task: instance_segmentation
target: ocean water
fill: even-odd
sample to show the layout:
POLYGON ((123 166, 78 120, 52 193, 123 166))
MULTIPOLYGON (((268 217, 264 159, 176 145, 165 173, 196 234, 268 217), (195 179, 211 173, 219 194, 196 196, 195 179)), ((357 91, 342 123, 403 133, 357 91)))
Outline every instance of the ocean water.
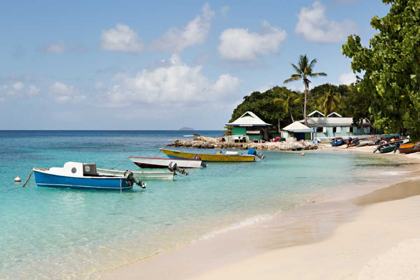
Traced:
MULTIPOLYGON (((0 279, 97 279, 102 272, 200 239, 210 238, 221 232, 254 222, 291 209, 321 195, 339 191, 372 180, 372 173, 365 170, 388 170, 391 177, 392 166, 386 158, 344 153, 308 152, 304 158, 297 152, 264 152, 267 159, 253 163, 214 163, 203 169, 190 171, 189 177, 178 176, 174 181, 146 181, 147 187, 144 191, 138 187, 124 192, 37 188, 33 176, 27 188, 22 188, 22 183, 14 183, 13 179, 19 175, 24 182, 33 167, 46 168, 63 165, 66 161, 96 162, 99 167, 138 170, 136 166, 129 161, 128 156, 164 156, 158 149, 177 139, 188 138, 191 132, 179 131, 0 131, 0 279)), ((222 131, 194 131, 205 136, 220 136, 222 131)), ((215 150, 206 150, 209 154, 215 150)))

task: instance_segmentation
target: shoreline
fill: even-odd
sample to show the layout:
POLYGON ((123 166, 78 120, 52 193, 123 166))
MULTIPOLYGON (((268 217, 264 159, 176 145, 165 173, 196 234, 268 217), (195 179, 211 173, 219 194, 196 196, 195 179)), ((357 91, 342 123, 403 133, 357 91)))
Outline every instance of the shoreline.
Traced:
MULTIPOLYGON (((136 279, 142 276, 153 279, 162 279, 170 277, 172 279, 181 279, 192 278, 201 276, 205 279, 213 279, 206 277, 215 273, 226 273, 227 266, 234 266, 253 258, 290 248, 297 248, 325 242, 334 236, 336 230, 346 224, 358 219, 358 214, 364 211, 364 206, 356 205, 350 199, 342 201, 322 200, 306 204, 285 212, 267 221, 260 221, 250 225, 221 234, 213 238, 185 244, 177 248, 132 263, 112 270, 103 272, 101 279, 111 279, 115 278, 136 279), (313 223, 314 213, 318 222, 313 223)), ((363 147, 359 152, 365 153, 373 151, 374 147, 363 147)), ((415 160, 418 165, 420 161, 420 156, 410 155, 409 160, 415 160)), ((395 184, 380 185, 378 190, 391 188, 395 184)), ((356 149, 336 149, 345 152, 352 152, 356 149)), ((397 181, 407 181, 405 177, 397 181)), ((400 158, 401 155, 391 155, 400 158)), ((409 171, 414 175, 415 171, 409 171)))

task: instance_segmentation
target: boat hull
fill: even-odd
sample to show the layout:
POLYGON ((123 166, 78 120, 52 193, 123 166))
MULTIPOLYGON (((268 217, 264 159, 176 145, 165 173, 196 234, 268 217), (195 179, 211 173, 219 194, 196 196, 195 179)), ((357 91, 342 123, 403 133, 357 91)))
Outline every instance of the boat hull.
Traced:
POLYGON ((388 153, 394 151, 396 149, 396 145, 385 145, 387 146, 381 147, 379 148, 379 152, 382 153, 388 153))
POLYGON ((204 162, 254 162, 255 160, 255 156, 253 155, 214 155, 210 154, 190 153, 180 151, 176 151, 164 149, 161 149, 163 153, 165 153, 169 158, 174 159, 193 159, 197 157, 198 157, 204 162))
POLYGON ((40 187, 64 188, 85 189, 91 189, 114 190, 127 190, 132 188, 132 186, 129 186, 126 181, 126 178, 122 177, 75 177, 65 176, 53 174, 49 174, 48 171, 42 171, 34 170, 35 182, 40 187))
POLYGON ((136 157, 130 157, 131 161, 135 164, 141 168, 168 168, 169 165, 172 161, 172 163, 176 163, 179 168, 199 168, 204 167, 201 160, 178 159, 158 158, 136 157))
POLYGON ((344 144, 345 142, 346 141, 342 138, 335 138, 331 140, 330 144, 333 146, 340 146, 344 144))
POLYGON ((420 151, 420 143, 418 142, 414 143, 416 144, 412 143, 401 144, 399 148, 400 153, 407 154, 418 152, 420 151))
MULTIPOLYGON (((173 180, 174 178, 174 172, 168 171, 131 171, 136 179, 139 180, 173 180)), ((102 173, 102 172, 107 174, 118 175, 124 175, 125 171, 120 170, 100 169, 98 167, 98 171, 102 173)))

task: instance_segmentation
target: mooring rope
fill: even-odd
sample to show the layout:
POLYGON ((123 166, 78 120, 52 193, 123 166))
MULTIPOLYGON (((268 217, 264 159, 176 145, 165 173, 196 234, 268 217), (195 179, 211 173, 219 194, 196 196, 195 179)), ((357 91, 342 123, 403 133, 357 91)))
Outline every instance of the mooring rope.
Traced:
POLYGON ((28 177, 22 187, 25 188, 25 187, 29 181, 31 177, 31 176, 33 173, 33 169, 32 169, 28 177))
POLYGON ((110 169, 114 169, 119 166, 123 164, 128 158, 129 157, 126 158, 115 166, 110 169))

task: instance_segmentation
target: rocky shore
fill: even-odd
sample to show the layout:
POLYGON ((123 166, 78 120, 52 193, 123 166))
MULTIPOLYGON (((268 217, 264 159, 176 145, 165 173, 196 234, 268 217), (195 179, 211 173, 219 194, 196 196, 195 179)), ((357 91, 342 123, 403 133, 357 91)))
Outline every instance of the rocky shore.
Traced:
POLYGON ((285 142, 276 142, 254 143, 244 143, 222 142, 222 138, 216 138, 200 136, 196 136, 193 140, 175 140, 174 143, 167 145, 170 147, 191 148, 214 149, 251 149, 262 150, 285 151, 290 151, 311 150, 318 149, 318 146, 314 145, 311 141, 303 141, 305 140, 297 141, 294 140, 285 142))

